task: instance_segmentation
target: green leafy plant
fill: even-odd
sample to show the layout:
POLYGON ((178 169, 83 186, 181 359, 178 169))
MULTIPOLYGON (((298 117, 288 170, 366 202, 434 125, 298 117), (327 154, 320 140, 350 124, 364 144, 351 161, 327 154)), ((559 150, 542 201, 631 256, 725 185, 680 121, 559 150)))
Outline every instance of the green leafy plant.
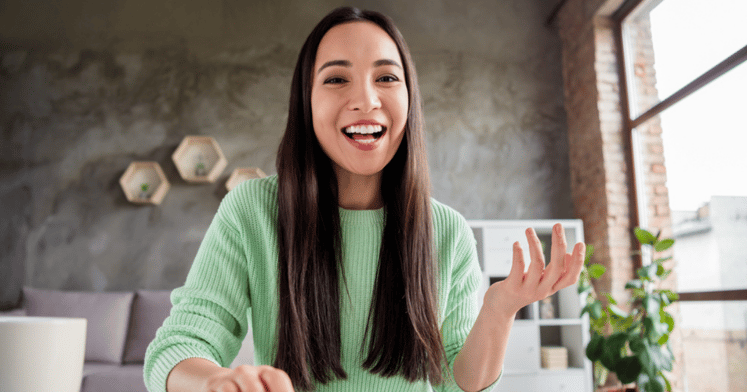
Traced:
POLYGON ((141 187, 141 192, 146 193, 148 192, 149 188, 149 184, 147 183, 142 183, 140 187, 141 187))
MULTIPOLYGON (((589 314, 591 337, 586 349, 586 355, 594 364, 594 375, 596 384, 600 386, 606 382, 609 372, 613 372, 622 384, 635 383, 641 392, 656 392, 671 391, 671 385, 664 372, 671 371, 674 359, 668 340, 674 328, 674 317, 664 309, 678 299, 678 295, 670 290, 656 288, 659 282, 665 279, 672 271, 663 264, 672 257, 660 257, 636 271, 637 278, 628 281, 624 288, 631 291, 631 300, 629 304, 629 311, 623 310, 609 293, 597 294, 591 282, 600 278, 607 271, 603 265, 589 263, 594 248, 590 246, 587 251, 585 265, 579 281, 578 292, 586 298, 586 304, 580 315, 589 314)), ((634 234, 642 246, 660 252, 667 250, 675 243, 673 239, 660 239, 659 236, 640 228, 635 228, 634 234)))

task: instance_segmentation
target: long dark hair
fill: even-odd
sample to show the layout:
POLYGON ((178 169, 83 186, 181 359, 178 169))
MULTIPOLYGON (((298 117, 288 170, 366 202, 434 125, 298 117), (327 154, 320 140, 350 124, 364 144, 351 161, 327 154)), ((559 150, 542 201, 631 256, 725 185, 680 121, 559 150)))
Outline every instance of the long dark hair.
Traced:
POLYGON ((430 185, 424 137, 422 107, 415 69, 406 43, 390 18, 376 12, 340 7, 331 12, 314 28, 301 49, 292 81, 287 127, 277 155, 278 188, 279 306, 277 353, 274 366, 287 372, 297 389, 314 390, 313 382, 326 383, 334 379, 348 377, 341 364, 340 299, 338 276, 343 275, 337 180, 330 160, 322 150, 313 130, 311 110, 311 88, 317 50, 322 37, 333 27, 340 24, 359 21, 373 22, 387 32, 396 44, 402 58, 409 98, 409 108, 403 141, 382 175, 382 193, 386 214, 378 271, 366 333, 370 335, 367 357, 362 366, 373 373, 388 377, 399 374, 409 381, 426 380, 441 384, 445 355, 438 324, 437 265, 432 247, 430 185))

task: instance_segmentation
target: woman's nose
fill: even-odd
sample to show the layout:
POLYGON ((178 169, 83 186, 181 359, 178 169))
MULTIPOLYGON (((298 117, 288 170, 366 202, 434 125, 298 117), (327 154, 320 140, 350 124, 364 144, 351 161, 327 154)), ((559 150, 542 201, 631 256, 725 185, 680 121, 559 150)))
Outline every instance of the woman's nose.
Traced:
POLYGON ((351 110, 359 110, 366 113, 381 107, 381 102, 376 89, 371 83, 360 83, 351 89, 351 95, 348 107, 351 110))

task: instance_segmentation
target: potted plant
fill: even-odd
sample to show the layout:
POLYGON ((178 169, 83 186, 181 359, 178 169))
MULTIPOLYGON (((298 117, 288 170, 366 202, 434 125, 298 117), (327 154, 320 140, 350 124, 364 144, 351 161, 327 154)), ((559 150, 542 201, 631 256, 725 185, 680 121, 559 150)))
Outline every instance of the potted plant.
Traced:
MULTIPOLYGON (((659 257, 636 271, 636 278, 628 281, 624 288, 630 291, 630 303, 627 311, 618 306, 616 300, 608 293, 597 295, 591 281, 598 279, 606 272, 606 268, 599 264, 590 264, 592 249, 587 252, 585 265, 580 278, 578 290, 579 294, 586 297, 586 304, 580 314, 589 314, 591 338, 586 348, 586 355, 594 365, 594 378, 597 386, 605 385, 609 372, 614 373, 619 381, 617 390, 623 391, 636 389, 624 389, 622 384, 632 384, 641 392, 656 392, 671 391, 671 385, 664 372, 671 371, 674 358, 668 340, 674 328, 674 318, 664 309, 678 299, 678 295, 670 290, 657 288, 658 283, 667 277, 672 271, 663 264, 672 257, 659 257)), ((673 239, 660 239, 658 235, 637 227, 633 232, 643 248, 648 248, 659 253, 670 248, 674 243, 673 239)))
POLYGON ((198 155, 197 162, 195 165, 195 176, 199 177, 206 176, 207 172, 205 164, 203 161, 203 159, 202 155, 198 155))
POLYGON ((148 199, 150 196, 148 192, 148 191, 150 187, 148 183, 143 183, 140 185, 140 189, 141 191, 139 197, 141 199, 148 199))

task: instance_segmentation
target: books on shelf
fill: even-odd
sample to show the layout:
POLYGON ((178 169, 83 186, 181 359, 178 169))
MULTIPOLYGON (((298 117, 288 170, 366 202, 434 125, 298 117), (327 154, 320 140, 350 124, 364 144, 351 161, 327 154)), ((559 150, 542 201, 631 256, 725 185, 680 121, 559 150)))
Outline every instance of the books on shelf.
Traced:
POLYGON ((541 367, 547 369, 568 369, 568 353, 566 348, 561 346, 541 346, 541 367))

